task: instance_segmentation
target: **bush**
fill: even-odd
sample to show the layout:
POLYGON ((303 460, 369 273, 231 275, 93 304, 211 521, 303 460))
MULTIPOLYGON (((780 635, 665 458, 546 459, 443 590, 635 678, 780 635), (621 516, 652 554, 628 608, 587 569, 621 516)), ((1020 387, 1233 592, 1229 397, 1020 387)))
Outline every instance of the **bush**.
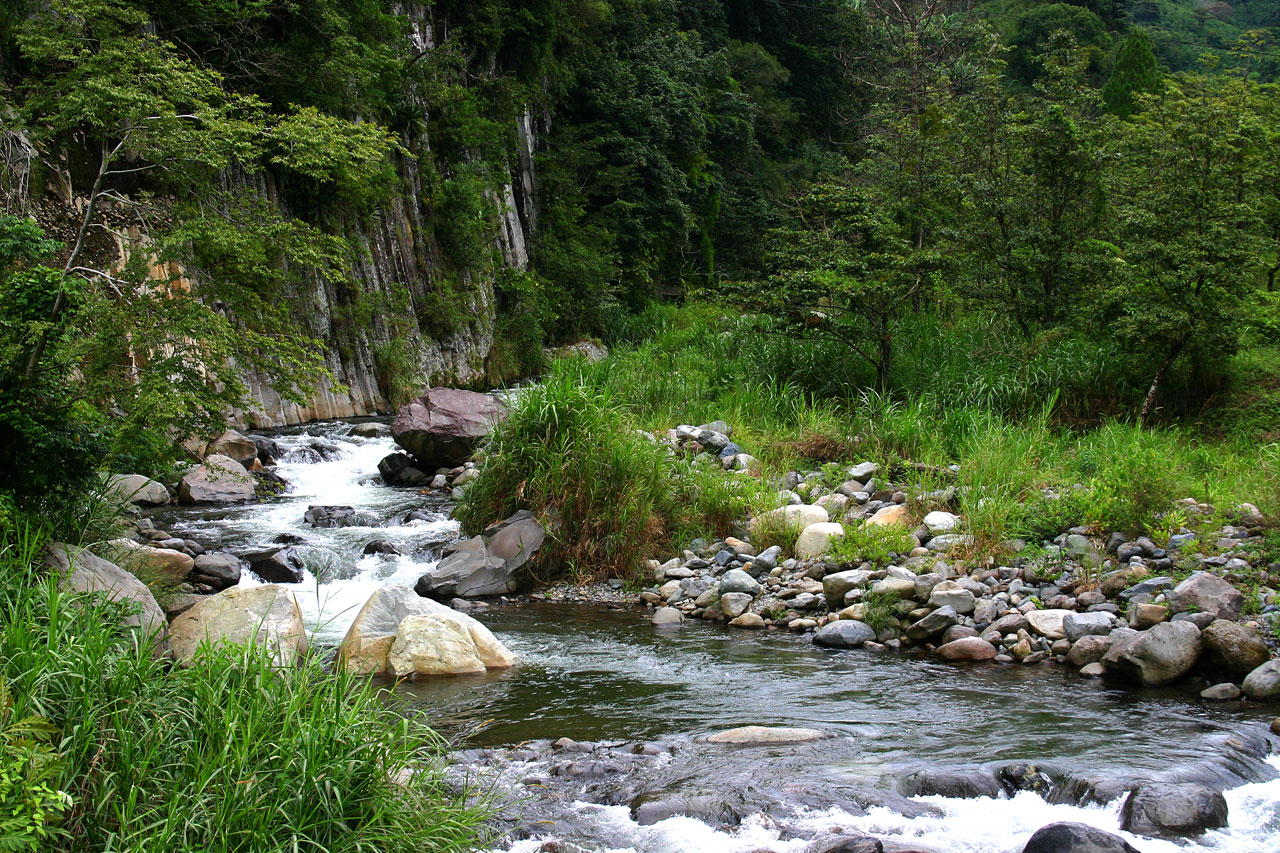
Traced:
POLYGON ((846 528, 845 536, 841 539, 834 541, 828 555, 828 561, 836 563, 843 567, 854 567, 866 561, 878 567, 886 565, 895 559, 904 558, 917 544, 908 532, 895 525, 872 525, 866 523, 846 528))
MULTIPOLYGON (((421 719, 392 708, 368 679, 327 671, 318 658, 294 668, 280 669, 262 649, 233 646, 211 655, 200 667, 170 669, 145 641, 120 624, 131 608, 96 597, 65 593, 40 569, 43 539, 19 525, 0 546, 0 676, 11 685, 13 704, 8 719, 42 718, 59 733, 44 769, 48 778, 26 792, 27 811, 10 811, 32 836, 42 819, 45 833, 60 832, 82 851, 201 851, 321 849, 331 851, 463 851, 475 844, 483 814, 445 787, 441 770, 442 742, 421 719), (45 817, 34 818, 33 797, 45 817)), ((15 761, 12 743, 5 740, 0 774, 11 774, 15 761)))

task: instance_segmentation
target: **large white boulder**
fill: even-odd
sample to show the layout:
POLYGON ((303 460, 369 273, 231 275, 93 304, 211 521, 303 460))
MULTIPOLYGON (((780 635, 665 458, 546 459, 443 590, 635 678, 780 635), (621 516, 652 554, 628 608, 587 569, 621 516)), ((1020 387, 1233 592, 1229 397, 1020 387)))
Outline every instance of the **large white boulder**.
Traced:
POLYGON ((834 542, 844 538, 845 532, 844 528, 840 523, 824 522, 809 525, 802 531, 795 544, 794 550, 795 556, 800 560, 823 555, 829 552, 834 542))
POLYGON ((360 610, 338 649, 338 659, 347 670, 363 674, 388 674, 398 677, 465 673, 512 666, 515 656, 480 622, 447 606, 420 596, 408 587, 390 586, 376 589, 360 610), (461 632, 419 622, 408 622, 412 616, 434 623, 449 622, 459 627, 461 632), (476 660, 482 664, 481 670, 474 669, 476 660))
POLYGON ((256 644, 266 648, 281 666, 292 665, 308 649, 308 640, 300 609, 292 593, 284 586, 270 584, 254 587, 232 587, 202 601, 176 618, 170 625, 170 641, 175 658, 186 666, 196 661, 203 646, 256 644))
POLYGON ((931 535, 938 535, 956 532, 960 528, 962 521, 960 517, 949 512, 938 510, 927 513, 923 520, 923 525, 927 528, 931 535))

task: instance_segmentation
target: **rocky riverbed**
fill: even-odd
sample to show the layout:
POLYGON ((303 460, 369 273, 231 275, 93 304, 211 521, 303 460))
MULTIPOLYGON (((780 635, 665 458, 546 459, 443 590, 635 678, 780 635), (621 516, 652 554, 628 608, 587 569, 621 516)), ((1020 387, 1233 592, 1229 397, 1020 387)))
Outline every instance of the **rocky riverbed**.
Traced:
MULTIPOLYGON (((1221 851, 1271 849, 1280 833, 1267 685, 1271 612, 1271 567, 1255 559, 1260 521, 1242 506, 1206 547, 1185 537, 1165 544, 1071 531, 1042 547, 1010 548, 1007 560, 974 566, 945 488, 919 505, 907 482, 862 465, 835 484, 830 472, 792 472, 780 485, 778 517, 800 519, 785 547, 755 547, 770 525, 744 524, 739 536, 697 544, 648 570, 652 585, 639 592, 621 582, 556 586, 453 604, 483 622, 514 656, 517 665, 460 677, 403 682, 397 689, 447 731, 481 745, 458 752, 455 774, 501 791, 500 846, 515 849, 778 850, 1121 850, 1120 842, 1069 827, 1026 847, 1034 830, 1061 821, 1121 832, 1141 851, 1177 849, 1166 838, 1221 851), (836 544, 843 534, 880 517, 910 540, 883 564, 842 564, 836 544), (763 725, 743 743, 716 743, 716 732, 763 725), (779 729, 811 731, 813 739, 790 740, 779 729)), ((199 504, 200 490, 129 481, 133 494, 150 496, 132 542, 114 545, 165 569, 180 590, 165 602, 172 618, 204 601, 268 583, 290 598, 313 648, 337 648, 381 589, 411 596, 370 638, 391 647, 412 607, 412 585, 449 599, 476 560, 518 589, 525 544, 504 553, 499 525, 466 547, 447 511, 475 469, 466 463, 419 477, 396 465, 384 424, 326 425, 269 436, 224 436, 216 450, 261 484, 284 485, 278 497, 199 504)), ((702 440, 706 428, 690 427, 664 436, 674 452, 703 454, 733 477, 751 473, 754 460, 730 441, 702 440)), ((207 458, 198 485, 219 485, 207 458)))

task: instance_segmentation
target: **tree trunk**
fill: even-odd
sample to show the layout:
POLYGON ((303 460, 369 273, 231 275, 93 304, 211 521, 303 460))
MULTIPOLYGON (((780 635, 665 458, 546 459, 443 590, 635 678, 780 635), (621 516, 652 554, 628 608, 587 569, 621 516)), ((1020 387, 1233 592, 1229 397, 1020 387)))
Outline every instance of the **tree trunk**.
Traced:
POLYGON ((1150 385, 1141 409, 1139 419, 1140 424, 1145 425, 1153 408, 1161 383, 1166 372, 1184 348, 1187 342, 1184 337, 1168 354, 1157 370, 1150 385))
POLYGON ((892 337, 887 329, 883 329, 878 339, 878 356, 876 364, 876 375, 875 386, 877 391, 886 391, 889 385, 892 360, 892 337))

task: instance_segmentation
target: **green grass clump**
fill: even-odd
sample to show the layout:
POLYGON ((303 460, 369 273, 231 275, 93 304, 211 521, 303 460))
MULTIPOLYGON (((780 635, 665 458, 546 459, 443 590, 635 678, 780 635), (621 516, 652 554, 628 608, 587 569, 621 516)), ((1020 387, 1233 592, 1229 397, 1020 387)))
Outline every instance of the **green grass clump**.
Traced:
POLYGON ((634 428, 606 392, 583 383, 579 371, 592 366, 579 362, 559 362, 546 381, 523 392, 506 421, 493 431, 479 476, 468 485, 456 513, 465 531, 472 535, 521 508, 540 514, 549 529, 548 543, 538 555, 538 564, 550 572, 566 571, 577 578, 632 575, 643 560, 659 554, 679 538, 697 535, 724 536, 759 498, 759 486, 746 477, 673 457, 668 449, 634 428))
MULTIPOLYGON (((7 849, 71 849, 85 851, 464 851, 478 842, 483 814, 444 785, 441 766, 444 745, 421 718, 405 716, 388 706, 369 680, 327 670, 318 658, 282 670, 260 649, 233 646, 210 655, 199 667, 175 668, 153 655, 150 644, 120 623, 131 608, 93 596, 64 593, 42 567, 43 538, 17 527, 0 544, 0 675, 8 684, 12 705, 3 713, 8 735, 16 720, 39 719, 52 730, 42 781, 28 759, 32 745, 0 737, 0 769, 24 762, 22 784, 43 783, 61 807, 45 795, 4 814, 7 849)), ((0 790, 7 809, 14 798, 0 790)))
POLYGON ((904 558, 917 545, 909 533, 897 525, 883 525, 861 524, 856 526, 847 526, 844 537, 832 542, 831 548, 827 555, 827 560, 843 567, 857 566, 864 562, 868 562, 877 567, 886 565, 895 559, 904 558))
POLYGON ((780 514, 775 514, 765 509, 754 517, 751 540, 757 551, 761 552, 775 546, 780 548, 784 559, 792 557, 794 553, 794 548, 799 536, 803 531, 803 524, 780 514))
POLYGON ((896 611, 897 597, 891 593, 868 590, 859 603, 862 605, 862 621, 874 630, 878 635, 897 623, 896 611))

